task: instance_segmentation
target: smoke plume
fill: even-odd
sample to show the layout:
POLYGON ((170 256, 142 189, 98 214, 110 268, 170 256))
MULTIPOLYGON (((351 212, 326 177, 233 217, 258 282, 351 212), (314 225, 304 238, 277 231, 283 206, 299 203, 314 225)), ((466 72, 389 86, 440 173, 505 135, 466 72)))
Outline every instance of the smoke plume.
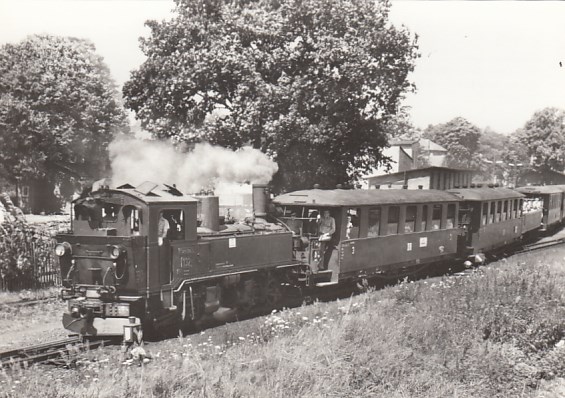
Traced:
POLYGON ((179 151, 169 142, 133 139, 118 139, 111 143, 109 148, 112 168, 112 183, 116 186, 126 183, 136 186, 145 181, 152 181, 158 183, 176 184, 179 189, 186 193, 193 193, 198 192, 202 189, 213 189, 217 184, 225 182, 249 183, 268 183, 278 169, 278 165, 259 150, 249 147, 245 147, 237 151, 233 151, 205 143, 196 144, 193 150, 186 152, 179 151))

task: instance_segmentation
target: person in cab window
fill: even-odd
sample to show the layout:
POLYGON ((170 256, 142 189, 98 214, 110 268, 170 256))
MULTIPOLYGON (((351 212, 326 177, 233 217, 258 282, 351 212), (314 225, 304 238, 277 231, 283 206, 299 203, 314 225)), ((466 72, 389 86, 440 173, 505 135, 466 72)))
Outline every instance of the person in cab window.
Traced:
POLYGON ((163 239, 167 237, 168 232, 170 228, 170 225, 167 219, 164 218, 163 213, 161 213, 160 216, 158 226, 158 239, 159 245, 163 245, 163 239))
POLYGON ((327 265, 327 257, 326 252, 332 247, 329 243, 336 229, 335 223, 335 219, 330 215, 330 210, 324 210, 320 219, 319 224, 319 231, 320 235, 319 239, 320 245, 320 259, 318 267, 319 271, 325 269, 327 265))

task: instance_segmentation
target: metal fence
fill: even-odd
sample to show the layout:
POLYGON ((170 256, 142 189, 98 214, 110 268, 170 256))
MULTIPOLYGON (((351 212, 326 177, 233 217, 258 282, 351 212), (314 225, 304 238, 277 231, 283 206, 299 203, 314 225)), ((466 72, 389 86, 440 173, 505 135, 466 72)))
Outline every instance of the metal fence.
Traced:
POLYGON ((19 242, 17 253, 17 258, 13 259, 17 264, 15 272, 4 273, 0 274, 0 291, 16 291, 26 289, 39 289, 54 286, 59 286, 61 282, 58 259, 54 254, 55 239, 42 237, 28 242, 19 242))

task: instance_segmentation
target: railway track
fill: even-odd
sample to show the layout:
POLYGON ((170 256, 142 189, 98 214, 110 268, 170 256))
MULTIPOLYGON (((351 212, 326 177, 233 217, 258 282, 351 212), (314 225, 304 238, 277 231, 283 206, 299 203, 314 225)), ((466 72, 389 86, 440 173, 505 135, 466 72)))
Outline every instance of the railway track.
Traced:
POLYGON ((22 348, 18 348, 8 351, 0 352, 0 368, 27 367, 35 363, 42 363, 50 361, 60 362, 60 359, 68 358, 69 355, 90 349, 94 349, 112 342, 104 339, 89 341, 83 341, 80 337, 76 336, 65 339, 42 344, 35 345, 22 348))
POLYGON ((557 238, 559 239, 554 239, 546 241, 537 242, 530 244, 525 245, 520 249, 513 253, 513 254, 517 254, 529 252, 547 248, 560 245, 565 244, 565 238, 557 238))
POLYGON ((40 304, 59 301, 58 297, 54 296, 50 296, 52 297, 47 297, 39 299, 29 300, 12 301, 3 303, 0 303, 0 309, 3 307, 21 308, 26 307, 32 307, 40 304))

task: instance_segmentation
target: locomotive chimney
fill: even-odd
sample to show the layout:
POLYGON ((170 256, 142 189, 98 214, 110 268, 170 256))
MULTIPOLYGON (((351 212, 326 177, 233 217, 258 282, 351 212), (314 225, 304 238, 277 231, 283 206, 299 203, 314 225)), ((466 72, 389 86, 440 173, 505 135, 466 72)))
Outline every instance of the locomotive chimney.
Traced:
POLYGON ((252 199, 254 216, 260 218, 264 218, 267 214, 268 193, 267 184, 254 184, 252 187, 252 199))
POLYGON ((199 198, 201 205, 201 218, 202 222, 201 226, 209 229, 213 231, 219 231, 219 198, 216 196, 203 196, 199 198))

